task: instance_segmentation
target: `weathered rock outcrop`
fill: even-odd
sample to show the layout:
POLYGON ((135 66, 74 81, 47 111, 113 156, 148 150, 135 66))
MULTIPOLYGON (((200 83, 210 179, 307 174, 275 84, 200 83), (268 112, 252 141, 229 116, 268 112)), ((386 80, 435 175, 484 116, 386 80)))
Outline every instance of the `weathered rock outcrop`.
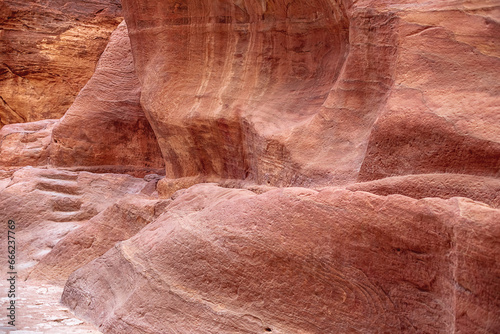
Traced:
POLYGON ((452 333, 495 332, 500 327, 500 294, 499 265, 500 211, 466 199, 429 199, 417 200, 397 195, 386 197, 331 188, 319 192, 302 188, 291 188, 271 191, 259 196, 245 190, 225 189, 207 185, 198 185, 187 190, 170 204, 167 212, 132 238, 117 245, 102 257, 79 269, 68 280, 62 300, 80 315, 92 319, 104 333, 134 332, 138 334, 168 332, 191 333, 364 333, 379 332, 402 333, 452 333))
POLYGON ((142 104, 158 137, 165 161, 167 178, 245 179, 278 186, 343 184, 398 175, 430 173, 461 173, 497 177, 500 169, 500 85, 496 75, 500 71, 499 20, 495 6, 486 0, 470 3, 466 1, 414 2, 409 6, 407 1, 263 1, 213 2, 201 0, 156 2, 152 0, 123 0, 124 14, 128 23, 138 75, 142 86, 142 104))
POLYGON ((468 198, 485 203, 495 208, 500 208, 500 178, 484 177, 461 174, 439 174, 426 174, 389 177, 383 179, 365 182, 357 183, 347 186, 346 189, 354 191, 365 191, 384 196, 394 194, 399 194, 418 199, 429 197, 437 197, 445 199, 456 197, 463 197, 468 198))
POLYGON ((0 167, 8 169, 23 166, 45 166, 49 164, 50 158, 50 148, 52 141, 52 133, 54 126, 59 120, 54 119, 52 120, 43 120, 34 122, 22 123, 18 123, 5 126, 0 129, 0 167))
MULTIPOLYGON (((122 0, 130 37, 124 23, 113 33, 93 75, 62 119, 4 126, 0 131, 0 212, 5 219, 16 219, 20 253, 18 273, 29 282, 68 280, 62 300, 79 315, 93 322, 105 333, 376 333, 497 333, 500 328, 500 86, 500 6, 494 0, 358 0, 220 0, 122 0), (116 173, 141 174, 157 172, 142 179, 116 173), (167 178, 162 179, 156 168, 164 168, 167 178)), ((104 35, 113 19, 106 11, 89 12, 103 0, 90 3, 54 0, 16 4, 20 8, 70 8, 79 12, 94 23, 83 23, 89 32, 102 15, 104 35)), ((60 39, 44 50, 54 57, 55 46, 82 27, 58 32, 60 39)), ((33 84, 17 77, 20 72, 8 68, 5 89, 12 83, 33 84)), ((57 89, 55 83, 43 91, 50 100, 57 89)), ((81 80, 83 63, 77 63, 74 80, 81 80)), ((1 4, 0 12, 12 7, 13 0, 1 4)), ((7 23, 17 27, 23 20, 7 23)))
MULTIPOLYGON (((304 157, 304 149, 294 149, 293 145, 308 146, 310 150, 316 150, 317 137, 324 134, 324 121, 312 125, 336 81, 343 82, 349 46, 349 20, 343 4, 328 1, 296 2, 262 2, 240 1, 236 3, 200 1, 185 2, 181 5, 171 0, 160 4, 154 1, 124 1, 123 5, 130 34, 138 74, 142 87, 142 104, 152 123, 164 155, 168 178, 192 177, 200 175, 220 178, 251 179, 259 183, 269 182, 275 185, 314 183, 315 179, 344 178, 327 172, 324 167, 324 151, 304 157), (308 167, 297 159, 308 159, 308 167), (300 143, 295 142, 300 135, 300 143)), ((360 45, 358 57, 369 59, 356 73, 360 75, 377 61, 384 63, 388 57, 371 57, 367 45, 360 45)), ((366 17, 360 14, 356 21, 366 28, 366 17)), ((378 35, 372 34, 375 44, 381 42, 384 31, 378 35)), ((325 151, 339 151, 331 145, 322 145, 325 151)), ((390 27, 386 27, 387 35, 392 33, 390 27)), ((355 36, 360 30, 353 30, 355 36)))
POLYGON ((80 227, 71 231, 60 240, 52 249, 33 269, 28 277, 33 280, 64 283, 72 272, 108 251, 117 243, 132 237, 163 212, 170 200, 159 200, 143 194, 127 194, 113 204, 109 206, 80 227))
POLYGON ((4 126, 0 131, 0 166, 6 167, 39 166, 60 167, 101 172, 110 172, 129 173, 140 176, 153 172, 161 172, 164 163, 155 135, 140 105, 140 88, 138 79, 135 73, 128 35, 124 21, 111 36, 110 41, 97 64, 96 71, 85 87, 81 91, 63 118, 59 120, 48 120, 4 126))
MULTIPOLYGON (((93 230, 86 224, 96 225, 95 220, 89 220, 112 206, 126 195, 133 194, 138 194, 149 185, 147 181, 127 175, 64 171, 53 169, 42 169, 27 167, 15 172, 11 178, 2 180, 7 182, 0 183, 0 211, 3 219, 10 219, 16 222, 16 231, 17 248, 23 251, 18 252, 17 267, 20 277, 26 278, 37 263, 44 260, 54 250, 58 250, 61 244, 64 244, 67 236, 72 237, 71 231, 93 230)), ((78 252, 84 252, 87 247, 84 239, 79 239, 81 249, 64 254, 60 257, 70 256, 72 260, 67 262, 62 261, 57 264, 61 267, 70 267, 75 269, 84 264, 85 260, 78 256, 78 252)), ((117 239, 122 240, 133 235, 123 232, 127 228, 118 226, 121 222, 116 219, 114 221, 118 236, 111 237, 110 229, 99 238, 109 238, 109 242, 117 239)), ((57 269, 49 268, 44 276, 54 279, 63 279, 65 274, 54 273, 57 269)), ((5 244, 6 234, 2 234, 0 238, 0 242, 5 244)), ((142 222, 135 227, 136 231, 145 224, 142 222)), ((65 251, 74 251, 69 246, 65 251)), ((3 258, 1 263, 5 264, 7 259, 3 258)), ((89 254, 87 262, 93 259, 89 254)), ((133 204, 128 207, 132 212, 133 204)), ((55 256, 50 255, 48 261, 55 256)), ((100 246, 98 239, 95 244, 100 246)), ((121 205, 126 208, 126 203, 121 205)))
POLYGON ((390 10, 403 10, 398 13, 401 22, 398 52, 393 89, 381 115, 375 124, 358 180, 366 181, 395 175, 437 173, 456 173, 500 177, 500 82, 497 74, 500 70, 500 17, 497 4, 491 1, 447 1, 420 5, 417 9, 410 9, 394 0, 390 10))
POLYGON ((124 21, 113 33, 109 43, 98 63, 95 73, 77 97, 60 122, 55 125, 52 136, 51 157, 51 164, 58 167, 69 166, 107 166, 111 169, 122 168, 160 168, 164 165, 162 156, 154 133, 140 105, 140 86, 135 70, 126 26, 124 21))
POLYGON ((94 1, 62 0, 37 1, 33 0, 3 0, 0 4, 0 127, 7 124, 61 117, 72 103, 75 97, 94 72, 96 62, 106 46, 110 35, 121 20, 121 5, 119 0, 98 0, 94 1))

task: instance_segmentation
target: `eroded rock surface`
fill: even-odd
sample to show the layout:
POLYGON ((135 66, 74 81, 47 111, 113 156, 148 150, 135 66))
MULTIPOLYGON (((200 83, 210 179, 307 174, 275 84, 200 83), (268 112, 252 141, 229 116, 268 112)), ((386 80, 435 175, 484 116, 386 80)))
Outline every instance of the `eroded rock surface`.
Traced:
POLYGON ((162 213, 169 201, 163 201, 145 195, 131 194, 124 197, 95 216, 81 227, 71 231, 60 241, 52 249, 36 266, 30 274, 30 279, 41 281, 59 282, 64 283, 71 273, 88 262, 102 255, 117 243, 133 236, 162 213))
POLYGON ((113 33, 106 49, 98 62, 95 73, 79 94, 60 122, 56 125, 53 131, 51 153, 51 163, 55 166, 116 166, 134 168, 161 168, 163 164, 163 159, 154 133, 139 103, 140 93, 139 81, 135 72, 128 34, 124 21, 113 33))
POLYGON ((396 175, 436 173, 456 173, 500 177, 500 84, 496 75, 500 70, 500 15, 495 1, 450 1, 421 3, 416 10, 394 0, 388 10, 403 10, 399 13, 400 19, 398 57, 395 73, 394 85, 383 111, 373 128, 365 159, 361 168, 359 180, 366 181, 396 175))
MULTIPOLYGON (((16 301, 18 309, 16 326, 17 330, 2 326, 0 330, 0 334, 102 334, 95 327, 78 318, 66 307, 60 304, 60 298, 63 288, 58 285, 53 285, 40 282, 31 282, 17 281, 18 297, 16 301)), ((0 281, 0 287, 4 289, 4 283, 0 281)), ((6 299, 2 298, 2 301, 6 299)))
MULTIPOLYGON (((15 172, 7 182, 2 183, 2 188, 0 192, 0 207, 3 219, 10 219, 16 221, 16 228, 17 248, 23 251, 18 253, 17 267, 20 277, 26 278, 36 265, 45 259, 53 250, 58 245, 73 231, 78 230, 85 231, 84 225, 95 222, 89 220, 113 205, 127 194, 140 194, 149 182, 128 175, 88 173, 26 167, 15 172)), ((77 268, 83 264, 77 254, 85 249, 85 240, 79 239, 80 249, 71 254, 62 254, 66 256, 70 256, 70 264, 59 262, 58 266, 77 268)), ((115 221, 118 236, 112 237, 106 233, 99 237, 122 240, 131 235, 122 232, 119 221, 115 221)), ((45 275, 53 279, 62 279, 65 277, 51 272, 55 268, 50 268, 45 275)), ((6 243, 6 234, 0 236, 0 242, 6 243)), ((143 221, 135 226, 136 230, 145 225, 143 221)), ((1 262, 6 265, 6 257, 1 262)), ((93 258, 89 255, 88 262, 93 258)))
POLYGON ((30 166, 64 167, 79 170, 87 170, 97 172, 110 172, 127 173, 138 176, 143 176, 150 173, 160 173, 164 163, 155 135, 140 105, 140 86, 134 67, 126 25, 124 21, 112 34, 108 45, 97 64, 96 71, 85 87, 81 91, 62 119, 58 120, 47 120, 18 124, 7 125, 0 129, 0 166, 6 168, 30 166))
POLYGON ((191 188, 174 200, 167 212, 132 238, 117 245, 102 257, 79 269, 68 280, 62 300, 81 316, 92 319, 104 333, 149 333, 170 332, 193 333, 307 333, 370 332, 415 333, 493 332, 499 327, 500 311, 497 302, 500 290, 499 269, 500 251, 497 240, 500 236, 500 211, 465 199, 431 199, 417 200, 397 195, 386 197, 331 188, 319 192, 302 188, 291 188, 271 191, 261 195, 242 190, 224 189, 208 185, 199 185, 191 188))
MULTIPOLYGON (((315 164, 326 164, 320 159, 310 159, 308 169, 299 159, 306 158, 287 142, 295 142, 297 137, 291 139, 292 133, 300 132, 301 141, 308 142, 293 144, 313 147, 325 124, 309 125, 320 111, 337 79, 343 82, 342 70, 348 55, 349 20, 343 4, 327 1, 297 2, 290 3, 241 1, 236 3, 197 1, 181 4, 171 1, 160 4, 154 1, 123 1, 138 74, 142 87, 142 104, 157 135, 165 159, 167 176, 171 178, 190 177, 201 175, 233 179, 249 178, 261 183, 284 185, 315 182, 315 178, 344 177, 328 175, 324 168, 314 174, 315 164)), ((363 44, 359 49, 359 57, 366 55, 370 60, 369 51, 363 44)), ((359 17, 359 24, 363 26, 365 18, 359 17)), ((359 64, 364 71, 370 64, 359 64)), ((324 149, 334 151, 333 147, 324 145, 324 149)), ((380 39, 373 34, 375 45, 380 39)), ((378 61, 385 62, 383 55, 378 61)), ((316 157, 325 152, 320 150, 316 157)), ((388 26, 387 33, 392 34, 388 26)))
POLYGON ((54 0, 43 1, 31 0, 3 0, 0 4, 0 127, 6 124, 34 121, 61 117, 71 104, 79 91, 93 74, 96 63, 107 44, 110 35, 121 20, 121 5, 119 0, 78 1, 54 0))
POLYGON ((499 84, 497 77, 500 67, 499 19, 497 7, 490 1, 407 2, 403 1, 268 1, 208 2, 203 0, 182 2, 169 1, 159 4, 153 0, 123 0, 124 14, 128 23, 138 75, 142 86, 142 104, 152 123, 165 159, 167 178, 204 177, 252 180, 257 183, 281 186, 343 184, 398 175, 436 173, 455 173, 497 177, 500 169, 499 84))
MULTIPOLYGON (((4 126, 0 131, 0 208, 3 217, 19 223, 19 274, 30 283, 67 281, 62 301, 79 315, 93 322, 105 333, 374 333, 496 333, 500 327, 500 196, 500 83, 500 13, 497 1, 321 0, 288 1, 122 0, 131 40, 124 23, 113 33, 92 77, 62 119, 4 126), (145 176, 144 180, 117 172, 145 176)), ((49 1, 35 5, 77 9, 87 3, 49 1)), ((21 8, 31 8, 34 2, 23 2, 21 8)), ((98 10, 91 17, 108 14, 98 10)))
POLYGON ((347 186, 347 189, 355 191, 365 191, 384 196, 394 194, 399 194, 418 199, 429 197, 437 197, 447 199, 454 197, 463 197, 468 198, 485 203, 495 208, 500 208, 500 178, 484 177, 462 174, 439 174, 430 174, 410 175, 390 177, 372 181, 357 183, 347 186))
POLYGON ((22 166, 45 166, 49 164, 50 160, 50 146, 52 142, 52 133, 54 126, 59 120, 54 119, 52 120, 44 120, 26 123, 18 123, 5 126, 0 129, 0 166, 7 169, 22 166))

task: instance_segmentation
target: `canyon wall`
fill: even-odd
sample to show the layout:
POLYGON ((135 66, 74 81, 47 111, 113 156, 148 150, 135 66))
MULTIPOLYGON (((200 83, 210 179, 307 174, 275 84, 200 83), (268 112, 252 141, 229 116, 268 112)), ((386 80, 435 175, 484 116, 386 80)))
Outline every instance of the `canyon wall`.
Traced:
POLYGON ((125 171, 144 168, 154 169, 163 167, 163 161, 156 137, 140 105, 140 86, 134 67, 126 25, 123 21, 113 33, 107 47, 98 62, 95 73, 78 95, 74 102, 60 121, 55 126, 52 133, 52 145, 50 149, 50 163, 54 166, 62 167, 83 166, 100 166, 101 171, 107 169, 114 170, 121 168, 125 171))
POLYGON ((390 176, 439 172, 498 176, 500 150, 498 93, 500 88, 496 73, 500 70, 498 42, 498 13, 491 1, 473 2, 418 2, 412 7, 403 2, 295 1, 241 1, 237 2, 171 1, 165 2, 124 0, 123 4, 142 90, 141 101, 156 133, 165 159, 167 178, 204 176, 210 179, 247 179, 257 183, 284 186, 338 185, 390 176))
MULTIPOLYGON (((84 87, 80 62, 90 63, 84 54, 60 80, 82 80, 82 88, 63 116, 32 109, 35 118, 11 116, 8 122, 38 120, 0 128, 0 210, 3 220, 16 220, 19 250, 19 275, 30 284, 65 284, 61 302, 81 317, 95 324, 104 333, 154 334, 159 333, 496 333, 500 332, 500 82, 500 6, 496 0, 231 0, 122 0, 124 21, 109 36, 119 5, 98 9, 101 3, 55 1, 15 3, 26 11, 12 11, 14 1, 8 0, 0 8, 11 17, 24 13, 53 34, 59 34, 54 12, 75 11, 97 23, 76 29, 74 42, 94 36, 94 27, 111 38, 84 87)), ((67 96, 65 91, 44 91, 44 99, 67 96)), ((5 30, 1 35, 16 43, 16 33, 5 30)), ((19 26, 23 20, 10 20, 8 25, 19 26)), ((23 99, 32 108, 39 103, 23 99)), ((43 67, 44 76, 55 73, 43 67)))
POLYGON ((213 185, 198 185, 189 189, 171 203, 164 214, 132 238, 117 245, 103 256, 74 272, 69 278, 62 300, 79 314, 94 321, 104 333, 248 333, 453 333, 496 332, 500 325, 500 309, 497 301, 500 293, 499 266, 500 211, 465 199, 442 200, 437 198, 418 200, 399 195, 387 196, 329 188, 319 192, 303 188, 285 188, 258 195, 246 190, 219 188, 213 185))
POLYGON ((138 76, 142 87, 141 103, 154 129, 165 160, 166 176, 157 186, 161 197, 175 196, 163 215, 132 237, 70 275, 62 301, 107 333, 120 333, 132 329, 137 333, 179 332, 186 333, 365 333, 369 332, 428 333, 497 332, 499 327, 499 278, 498 215, 500 158, 499 115, 499 10, 492 1, 383 1, 241 1, 235 2, 123 0, 123 4, 138 76), (202 184, 183 190, 193 184, 209 181, 232 187, 255 183, 274 187, 302 186, 269 191, 259 196, 242 188, 230 190, 202 184))
POLYGON ((140 105, 140 86, 134 67, 126 25, 123 21, 111 35, 109 43, 97 63, 95 73, 79 93, 74 102, 61 119, 57 119, 7 125, 0 129, 0 167, 14 169, 25 166, 63 167, 75 170, 127 173, 138 176, 143 176, 148 173, 162 173, 163 159, 154 133, 140 105))
POLYGON ((78 93, 94 72, 96 63, 107 44, 111 33, 122 19, 120 0, 99 0, 90 2, 74 0, 48 0, 44 1, 28 0, 5 0, 0 3, 0 127, 6 124, 34 121, 61 117, 69 107, 78 93))

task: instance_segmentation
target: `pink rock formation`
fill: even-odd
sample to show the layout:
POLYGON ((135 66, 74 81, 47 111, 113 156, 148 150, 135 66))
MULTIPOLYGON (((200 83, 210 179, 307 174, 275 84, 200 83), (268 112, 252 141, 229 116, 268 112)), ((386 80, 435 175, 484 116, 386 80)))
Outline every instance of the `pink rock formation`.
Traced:
POLYGON ((51 164, 58 167, 71 166, 107 166, 111 169, 122 168, 162 168, 163 160, 155 135, 150 126, 140 105, 140 86, 134 68, 127 28, 124 21, 112 34, 109 44, 98 62, 95 73, 80 93, 59 123, 55 125, 52 137, 53 143, 51 147, 51 164))
POLYGON ((499 177, 500 172, 500 84, 497 74, 500 70, 500 17, 497 6, 492 6, 492 1, 425 2, 415 9, 399 4, 390 5, 389 10, 400 10, 398 58, 394 79, 394 86, 387 102, 373 129, 365 158, 358 179, 365 181, 396 175, 428 173, 455 173, 499 177))
MULTIPOLYGON (((233 4, 228 2, 217 3, 200 1, 178 5, 173 1, 159 5, 153 1, 124 1, 136 66, 142 87, 142 105, 151 119, 165 158, 167 174, 170 178, 203 176, 238 179, 249 178, 261 183, 286 184, 309 182, 312 173, 301 172, 303 168, 291 157, 295 152, 285 143, 290 134, 307 126, 319 111, 342 70, 348 47, 348 20, 343 6, 327 2, 315 1, 306 5, 299 2, 291 4, 254 3, 242 1, 233 4)), ((307 131, 303 137, 313 135, 314 131, 307 131)))
MULTIPOLYGON (((16 233, 18 252, 17 266, 20 277, 24 278, 28 277, 34 266, 48 256, 56 245, 64 241, 66 236, 72 231, 78 229, 85 230, 84 226, 95 223, 88 221, 93 217, 104 211, 127 194, 138 194, 147 186, 148 182, 128 175, 110 174, 102 174, 83 172, 72 172, 53 169, 42 169, 27 167, 16 171, 8 181, 0 183, 0 210, 3 219, 10 219, 16 222, 16 233)), ((75 256, 72 263, 68 265, 77 268, 83 264, 79 258, 75 256)), ((46 275, 59 279, 64 278, 48 271, 46 275)), ((0 235, 0 242, 6 243, 6 233, 0 235)), ((7 258, 3 257, 1 264, 5 265, 7 258)), ((74 256, 77 252, 65 255, 74 256)), ((120 230, 118 221, 116 228, 120 230)), ((111 235, 108 235, 111 243, 111 235)), ((124 233, 123 238, 128 236, 124 233)), ((89 257, 88 262, 93 258, 89 257)))
POLYGON ((84 169, 99 172, 125 172, 140 176, 153 172, 160 172, 164 164, 155 135, 148 122, 140 105, 140 91, 139 82, 135 73, 128 35, 124 21, 114 32, 106 49, 98 62, 95 73, 77 97, 61 121, 49 120, 20 124, 7 125, 0 129, 0 166, 10 167, 21 166, 35 166, 68 167, 75 169, 84 169))
POLYGON ((500 287, 499 272, 500 250, 497 241, 500 236, 500 210, 465 199, 429 199, 417 200, 398 195, 384 197, 362 192, 354 192, 331 188, 318 192, 303 188, 280 189, 257 195, 244 190, 218 188, 212 185, 200 185, 190 188, 172 202, 164 215, 130 239, 119 244, 103 256, 73 273, 67 282, 62 301, 82 316, 93 320, 104 333, 155 333, 168 332, 191 333, 345 333, 353 332, 428 333, 457 333, 494 332, 500 327, 500 287))
POLYGON ((375 1, 320 1, 208 2, 203 0, 183 2, 166 1, 160 4, 152 0, 123 0, 124 13, 129 26, 135 60, 143 91, 142 104, 150 118, 164 155, 167 178, 196 177, 245 179, 275 185, 310 185, 342 184, 398 175, 440 172, 497 176, 500 168, 499 105, 499 85, 496 74, 500 71, 498 14, 488 1, 429 2, 375 1))
POLYGON ((170 200, 160 200, 141 194, 127 194, 113 204, 109 206, 80 227, 71 231, 60 240, 52 249, 34 268, 30 273, 29 278, 39 281, 46 281, 64 283, 72 272, 94 259, 102 255, 118 242, 128 239, 133 236, 163 212, 163 210, 170 200))
POLYGON ((45 120, 34 122, 13 124, 0 128, 0 166, 4 168, 8 168, 20 166, 37 165, 48 165, 50 160, 50 152, 49 148, 52 141, 52 131, 57 120, 45 120))
POLYGON ((0 131, 0 213, 19 223, 20 275, 30 281, 67 281, 62 301, 78 314, 99 326, 103 333, 386 333, 497 333, 500 327, 500 196, 500 20, 498 3, 492 0, 338 0, 284 1, 122 0, 131 42, 123 24, 114 32, 93 76, 62 119, 4 126, 0 131), (167 178, 154 174, 141 179, 119 173, 143 175, 164 166, 167 178), (46 168, 18 168, 29 165, 46 168))
POLYGON ((354 191, 365 191, 384 196, 394 194, 399 194, 418 199, 429 197, 437 197, 447 199, 455 197, 464 197, 485 203, 495 208, 500 208, 500 178, 483 177, 461 174, 421 174, 419 175, 410 175, 390 177, 373 181, 357 183, 347 186, 346 189, 354 191))
POLYGON ((84 2, 76 0, 2 0, 0 4, 0 127, 6 124, 34 121, 61 117, 72 103, 75 97, 94 72, 96 62, 106 46, 109 36, 121 20, 121 6, 119 0, 98 0, 90 2, 84 2))

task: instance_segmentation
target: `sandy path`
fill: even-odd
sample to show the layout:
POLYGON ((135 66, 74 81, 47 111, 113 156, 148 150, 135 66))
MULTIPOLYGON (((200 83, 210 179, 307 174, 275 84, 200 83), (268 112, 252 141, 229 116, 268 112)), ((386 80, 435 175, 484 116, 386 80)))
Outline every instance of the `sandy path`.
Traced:
POLYGON ((0 324, 0 334, 89 334, 101 334, 95 327, 77 318, 64 306, 60 304, 60 297, 64 287, 45 284, 41 284, 29 282, 16 282, 16 290, 17 294, 16 307, 16 330, 6 330, 7 322, 7 310, 9 300, 7 297, 7 288, 3 280, 0 284, 1 288, 0 303, 1 303, 0 324))

